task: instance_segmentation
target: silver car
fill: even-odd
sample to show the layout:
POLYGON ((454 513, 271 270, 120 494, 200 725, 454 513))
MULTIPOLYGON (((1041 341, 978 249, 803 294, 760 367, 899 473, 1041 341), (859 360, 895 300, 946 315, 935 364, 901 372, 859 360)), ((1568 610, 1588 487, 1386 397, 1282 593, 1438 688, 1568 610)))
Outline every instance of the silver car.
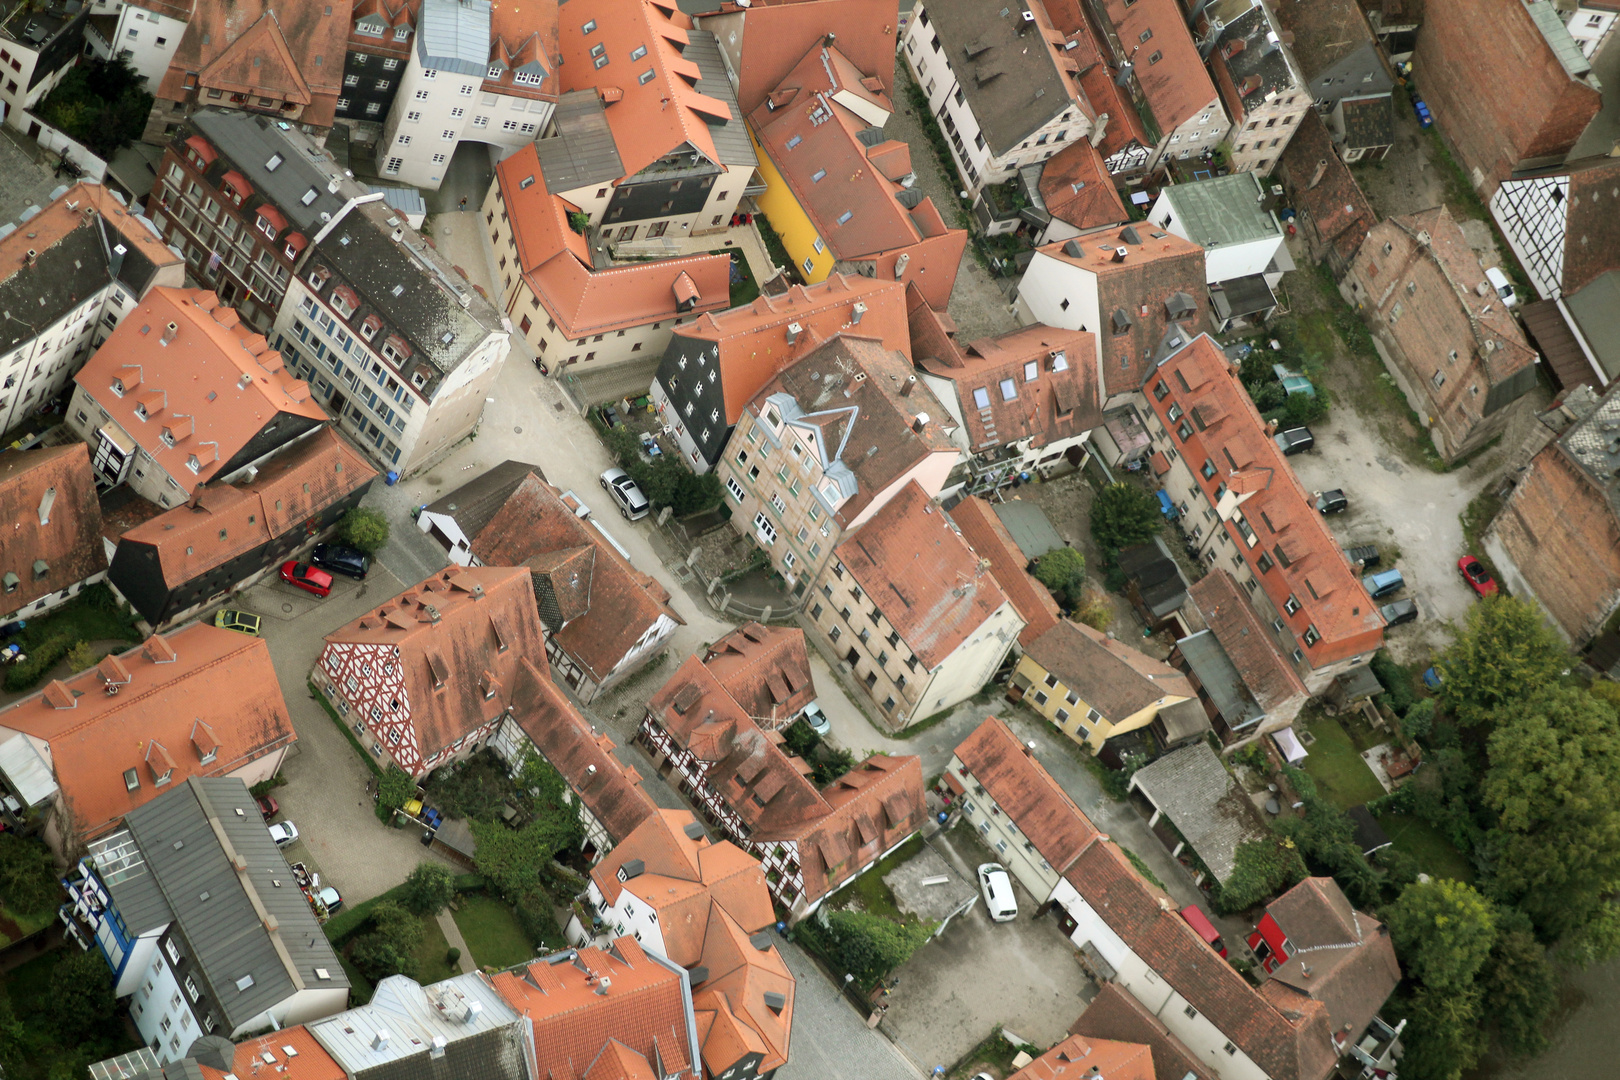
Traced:
POLYGON ((618 505, 621 513, 627 520, 634 521, 647 516, 650 510, 650 503, 634 480, 622 469, 614 467, 607 470, 601 474, 599 481, 604 490, 608 491, 618 505))

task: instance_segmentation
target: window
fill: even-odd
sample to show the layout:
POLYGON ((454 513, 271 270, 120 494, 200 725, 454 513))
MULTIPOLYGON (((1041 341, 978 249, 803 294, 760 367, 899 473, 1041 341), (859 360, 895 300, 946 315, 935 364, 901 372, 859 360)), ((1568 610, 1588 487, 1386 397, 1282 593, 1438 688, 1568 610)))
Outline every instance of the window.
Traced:
POLYGON ((582 33, 588 35, 594 32, 597 28, 597 24, 596 20, 592 19, 586 22, 582 27, 582 33))
POLYGON ((1140 43, 1145 43, 1153 37, 1153 33, 1152 28, 1145 30, 1140 34, 1138 39, 1140 43))
POLYGON ((636 47, 630 54, 629 60, 634 61, 638 60, 647 55, 647 49, 644 45, 636 47))
POLYGON ((760 539, 767 545, 774 545, 777 535, 774 526, 763 512, 757 512, 753 524, 760 539))
POLYGON ((744 495, 744 491, 733 477, 728 477, 726 481, 726 486, 729 493, 739 502, 743 501, 744 495))
POLYGON ((1149 57, 1148 62, 1150 66, 1157 64, 1162 58, 1162 51, 1155 50, 1149 57))
POLYGON ((1016 399, 1017 394, 1015 381, 1012 379, 1002 379, 998 384, 1001 395, 1003 401, 1010 401, 1016 399))
POLYGON ((1231 1042, 1226 1042, 1223 1048, 1228 1055, 1235 1055, 1237 1051, 1237 1047, 1231 1042))
POLYGON ((1284 606, 1285 612, 1289 615, 1295 614, 1301 609, 1301 605, 1295 596, 1290 594, 1286 601, 1284 606))
POLYGON ((1314 625, 1307 626, 1307 628, 1303 637, 1306 647, 1312 646, 1320 640, 1320 635, 1314 625))
POLYGON ((1184 1014, 1190 1019, 1198 1019, 1199 1014, 1195 1008, 1190 1005, 1184 1007, 1184 1014))

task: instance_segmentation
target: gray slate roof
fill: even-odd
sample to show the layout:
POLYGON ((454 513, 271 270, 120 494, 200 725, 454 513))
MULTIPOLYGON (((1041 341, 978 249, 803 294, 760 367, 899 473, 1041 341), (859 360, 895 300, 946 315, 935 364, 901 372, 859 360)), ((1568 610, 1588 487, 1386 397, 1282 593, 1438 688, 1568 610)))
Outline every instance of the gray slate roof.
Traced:
POLYGON ((1064 546, 1062 539, 1038 505, 1019 500, 993 504, 993 508, 1026 559, 1035 559, 1056 548, 1064 546))
POLYGON ((196 778, 127 814, 124 824, 144 856, 146 870, 172 911, 176 930, 226 1016, 226 1027, 236 1029, 304 987, 345 988, 349 983, 280 849, 276 847, 245 784, 238 778, 196 778), (278 931, 266 931, 254 902, 277 921, 278 931), (233 854, 245 858, 248 870, 240 876, 232 866, 233 854))
POLYGON ((492 4, 489 0, 423 0, 417 42, 417 54, 424 67, 483 77, 487 75, 489 65, 492 4))
POLYGON ((1564 296, 1564 303, 1610 380, 1620 375, 1620 270, 1611 270, 1600 275, 1578 291, 1564 296))
POLYGON ((697 92, 724 102, 729 106, 733 119, 728 123, 708 122, 709 131, 722 165, 756 167, 758 159, 745 126, 733 86, 727 74, 715 35, 704 30, 688 30, 689 43, 681 58, 696 63, 701 73, 695 88, 697 92))
POLYGON ((352 195, 363 194, 365 190, 341 174, 324 152, 293 126, 284 132, 274 120, 249 113, 208 109, 200 111, 190 119, 198 131, 222 153, 260 195, 280 209, 300 232, 312 240, 324 222, 322 215, 335 216, 352 195), (273 170, 266 167, 277 154, 283 159, 273 170), (328 189, 334 177, 341 184, 336 194, 328 189), (313 189, 315 196, 307 206, 303 201, 313 189))
POLYGON ((475 538, 501 509, 516 489, 531 472, 545 480, 545 475, 540 467, 510 458, 442 497, 427 507, 428 512, 452 517, 469 539, 475 538))
POLYGON ((1263 193, 1259 179, 1254 172, 1211 178, 1164 188, 1164 193, 1188 238, 1207 249, 1245 243, 1283 235, 1278 221, 1259 198, 1263 193))
POLYGON ((404 976, 390 976, 379 983, 369 1004, 305 1025, 320 1044, 350 1076, 374 1075, 392 1080, 524 1080, 529 1076, 524 1064, 524 1023, 481 976, 469 972, 425 987, 404 976), (435 1036, 446 1039, 443 1057, 431 1057, 435 1036), (387 1043, 374 1047, 378 1031, 388 1031, 387 1043), (468 1019, 468 1004, 478 1006, 468 1019))
POLYGON ((595 89, 571 91, 561 95, 553 116, 556 132, 553 136, 536 141, 535 147, 548 193, 558 194, 591 184, 602 184, 621 178, 624 171, 603 106, 595 89))
POLYGON ((1266 838, 1267 831, 1252 803, 1237 786, 1206 742, 1198 742, 1163 756, 1134 774, 1131 784, 1143 791, 1156 807, 1168 817, 1219 882, 1225 883, 1234 871, 1236 849, 1245 841, 1266 838))
POLYGON ((1265 712, 1253 698, 1237 669, 1213 632, 1206 629, 1186 638, 1178 640, 1176 644, 1187 664, 1228 725, 1235 729, 1244 727, 1260 719, 1265 712))

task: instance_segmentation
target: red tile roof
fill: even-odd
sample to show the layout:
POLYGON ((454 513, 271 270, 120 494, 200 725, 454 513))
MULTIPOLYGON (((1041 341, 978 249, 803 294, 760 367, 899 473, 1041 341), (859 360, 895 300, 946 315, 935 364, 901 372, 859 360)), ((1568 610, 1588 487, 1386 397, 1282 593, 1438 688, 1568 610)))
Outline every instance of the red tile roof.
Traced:
POLYGON ((302 1024, 244 1040, 236 1044, 231 1071, 220 1070, 199 1063, 198 1067, 204 1080, 224 1080, 228 1077, 257 1077, 262 1070, 280 1080, 347 1080, 346 1071, 327 1052, 302 1024))
POLYGON ((951 518, 976 555, 989 560, 992 574, 1025 623, 1019 637, 1020 644, 1025 648, 1060 621, 1061 610, 1048 590, 1025 571, 1028 561, 989 504, 977 496, 963 499, 950 512, 951 518))
POLYGON ((1168 1030, 1158 1018, 1115 982, 1104 983, 1097 995, 1070 1028, 1070 1032, 1090 1038, 1116 1039, 1147 1046, 1151 1049, 1154 1080, 1214 1080, 1214 1075, 1190 1049, 1168 1030))
POLYGON ((774 723, 794 716, 815 698, 804 635, 798 631, 783 627, 767 627, 751 621, 720 638, 705 653, 703 661, 729 695, 752 717, 774 723))
MULTIPOLYGON (((521 659, 544 657, 544 644, 529 573, 525 568, 486 567, 453 567, 429 577, 388 602, 327 635, 320 664, 336 678, 344 645, 358 644, 392 646, 402 674, 409 712, 407 723, 421 761, 426 761, 480 726, 501 716, 511 703, 521 659), (494 675, 494 696, 486 696, 486 673, 494 675)), ((390 718, 378 722, 378 738, 390 718)))
POLYGON ((1046 162, 1040 176, 1039 190, 1042 201, 1051 216, 1085 232, 1127 222, 1129 215, 1111 177, 1104 166, 1102 153, 1088 140, 1081 140, 1066 147, 1046 162))
POLYGON ((850 62, 839 48, 816 42, 767 101, 758 104, 749 117, 754 135, 837 260, 844 261, 884 258, 890 267, 901 252, 912 252, 899 279, 917 282, 932 305, 943 310, 948 301, 968 235, 964 230, 948 230, 932 200, 925 196, 910 210, 901 204, 899 178, 909 172, 909 156, 902 169, 892 141, 881 141, 881 133, 870 142, 861 136, 892 114, 894 106, 885 95, 869 91, 860 84, 867 76, 850 62), (927 240, 939 241, 911 251, 927 240), (844 102, 869 114, 861 116, 844 102))
POLYGON ((896 49, 896 11, 867 0, 795 0, 789 3, 754 4, 742 15, 741 61, 738 65, 738 102, 745 115, 753 112, 782 82, 812 46, 822 41, 827 33, 836 32, 839 49, 854 67, 877 78, 886 94, 892 91, 894 57, 896 49))
POLYGON ((1290 702, 1309 696, 1309 692, 1291 664, 1277 651, 1272 634, 1228 571, 1220 567, 1212 571, 1188 590, 1197 603, 1207 625, 1238 672, 1250 694, 1263 710, 1271 712, 1290 702))
POLYGON ((978 728, 955 748, 954 753, 974 782, 983 786, 996 803, 1034 845, 1042 858, 1059 874, 1064 873, 1099 832, 1059 784, 1018 739, 1003 720, 993 716, 985 719, 978 728))
POLYGON ((229 104, 234 93, 253 99, 263 96, 304 105, 299 121, 323 127, 331 123, 341 85, 352 3, 348 0, 337 0, 329 14, 324 0, 293 0, 270 6, 266 0, 247 0, 229 5, 202 3, 191 6, 187 24, 161 83, 153 91, 159 100, 180 101, 197 92, 186 87, 187 78, 195 76, 198 87, 223 91, 229 104))
POLYGON ((108 831, 131 811, 193 776, 224 776, 297 740, 264 639, 196 623, 118 655, 115 661, 48 684, 44 690, 0 711, 0 725, 45 741, 64 802, 79 836, 87 839, 108 831), (158 774, 172 763, 173 775, 162 787, 156 786, 158 774), (214 760, 202 762, 210 741, 218 748, 214 760), (137 785, 131 789, 126 782, 126 771, 134 772, 137 785), (120 688, 109 694, 109 676, 120 688))
POLYGON ((730 307, 730 256, 722 254, 659 259, 594 269, 587 239, 572 228, 567 216, 578 209, 560 197, 548 193, 534 144, 530 142, 497 165, 495 172, 510 222, 520 273, 546 311, 571 340, 730 307), (681 303, 692 295, 697 303, 685 308, 681 303))
POLYGON ((521 0, 504 0, 492 4, 490 14, 490 67, 498 64, 505 69, 497 79, 485 78, 484 91, 523 98, 555 100, 560 86, 559 6, 550 3, 521 0), (539 85, 518 84, 513 77, 514 70, 537 64, 545 69, 545 78, 539 85))
POLYGON ((1305 662, 1314 668, 1377 650, 1382 641, 1383 620, 1315 506, 1272 438, 1231 364, 1207 335, 1200 335, 1161 364, 1143 396, 1168 431, 1179 425, 1166 419, 1170 408, 1178 405, 1189 413, 1189 438, 1180 439, 1181 465, 1189 470, 1214 506, 1216 490, 1238 473, 1254 473, 1263 479, 1261 487, 1238 505, 1259 540, 1251 549, 1234 521, 1225 522, 1236 550, 1250 563, 1254 574, 1280 613, 1292 596, 1298 606, 1294 614, 1283 616, 1304 651, 1305 662), (1311 626, 1319 637, 1312 645, 1303 642, 1311 626), (1262 571, 1257 562, 1264 555, 1272 565, 1262 571), (1213 467, 1208 479, 1200 474, 1208 461, 1213 467))
POLYGON ((510 714, 539 751, 559 773, 616 844, 656 812, 656 806, 641 786, 636 769, 617 760, 610 737, 597 734, 560 687, 553 683, 544 667, 525 656, 519 661, 510 714))
POLYGON ((100 534, 101 516, 87 446, 81 442, 64 446, 7 453, 0 457, 0 518, 12 526, 0 531, 0 573, 15 577, 16 584, 0 594, 0 615, 8 619, 24 607, 52 593, 63 590, 107 569, 108 559, 100 534), (42 575, 36 571, 42 561, 47 568, 42 575))
POLYGON ((703 316, 677 329, 678 336, 716 342, 727 424, 735 424, 749 402, 772 377, 840 333, 870 338, 911 358, 904 283, 837 273, 813 286, 793 286, 786 294, 758 297, 749 305, 703 316), (867 310, 858 325, 851 323, 854 304, 865 303, 867 310), (794 342, 787 341, 787 326, 796 323, 803 329, 794 342))
POLYGON ((1094 362, 1096 346, 1094 334, 1038 324, 977 340, 961 349, 939 322, 939 316, 913 292, 910 315, 916 364, 930 374, 953 383, 968 442, 974 453, 1027 440, 1033 449, 1083 434, 1103 423, 1094 362), (1008 399, 1003 383, 1010 378, 1014 395, 1008 399), (1029 364, 1036 364, 1034 379, 1029 376, 1029 364))
POLYGON ((1312 1001, 1292 1021, 1222 958, 1181 918, 1176 904, 1138 875, 1116 844, 1100 840, 1091 844, 1064 875, 1094 912, 1143 961, 1274 1080, 1324 1080, 1337 1061, 1325 1008, 1312 1001))
POLYGON ((1266 907, 1293 946, 1292 952, 1261 989, 1282 1010, 1304 1010, 1306 1001, 1317 1001, 1326 1007, 1331 1029, 1338 1038, 1358 1039, 1401 980, 1401 971, 1388 930, 1381 922, 1353 908, 1336 882, 1332 878, 1314 877, 1305 879, 1266 907))
POLYGON ((1163 136, 1167 135, 1217 100, 1216 90, 1187 28, 1177 0, 1104 0, 1103 9, 1117 37, 1131 52, 1135 74, 1163 136), (1157 64, 1150 61, 1153 51, 1164 55, 1157 64), (1153 36, 1139 45, 1144 33, 1153 36))
POLYGON ((1577 292, 1603 273, 1620 268, 1620 213, 1612 213, 1615 191, 1620 189, 1620 161, 1605 161, 1571 171, 1565 228, 1564 262, 1560 284, 1565 297, 1577 292))
POLYGON ((1341 267, 1354 257, 1378 217, 1348 167, 1339 156, 1325 125, 1314 110, 1308 109, 1301 115, 1298 128, 1289 142, 1279 163, 1288 183, 1293 205, 1303 216, 1300 220, 1314 229, 1321 243, 1328 245, 1340 261, 1341 267))
POLYGON ((709 122, 740 123, 727 102, 699 93, 695 86, 702 76, 696 62, 681 56, 694 22, 673 4, 662 5, 652 0, 598 0, 587 16, 559 14, 563 91, 594 89, 619 95, 613 99, 604 94, 607 119, 627 177, 633 176, 662 157, 687 146, 717 165, 722 163, 709 131, 709 122), (602 68, 595 67, 591 50, 600 44, 615 61, 602 68), (648 56, 632 65, 628 54, 644 46, 648 56), (654 77, 642 82, 640 72, 651 70, 654 77), (595 24, 589 35, 582 28, 595 24))
POLYGON ((1047 671, 1058 676, 1110 722, 1117 724, 1166 697, 1192 698, 1196 693, 1182 672, 1084 624, 1060 619, 1052 628, 1025 647, 1026 654, 1047 671))
POLYGON ((532 1022, 537 1077, 582 1078, 612 1040, 661 1069, 663 1075, 682 1074, 697 1064, 698 1048, 690 1044, 682 974, 649 958, 632 937, 620 937, 606 949, 584 948, 573 951, 573 959, 554 962, 540 961, 484 977, 509 1006, 532 1022))
POLYGON ((1008 601, 992 575, 915 480, 910 482, 835 551, 839 559, 926 668, 933 670, 1008 601))
POLYGON ((336 429, 325 427, 261 465, 255 478, 233 485, 200 488, 192 502, 161 513, 124 533, 120 540, 152 547, 163 582, 171 586, 193 579, 269 541, 303 528, 307 521, 376 478, 377 472, 336 429))
POLYGON ((787 1063, 795 996, 795 981, 773 942, 768 937, 761 947, 748 938, 747 929, 732 919, 726 910, 717 905, 711 909, 703 944, 702 965, 707 971, 707 978, 693 987, 693 1004, 699 1020, 708 1033, 704 1039, 703 1058, 711 1076, 720 1076, 746 1052, 757 1052, 763 1055, 756 1072, 762 1076, 787 1063), (780 1006, 766 999, 769 994, 780 995, 780 1006))
POLYGON ((307 384, 296 378, 262 336, 241 323, 236 309, 223 306, 214 292, 157 287, 127 315, 74 379, 179 485, 186 496, 215 476, 249 441, 283 414, 319 422, 329 419, 311 395, 307 384), (161 437, 166 429, 175 435, 172 447, 161 437), (123 393, 110 389, 115 378, 121 381, 123 393), (187 466, 193 456, 199 461, 195 471, 187 466), (177 328, 165 343, 171 322, 177 328), (137 405, 146 412, 146 420, 137 415, 137 405))
POLYGON ((636 569, 616 548, 566 506, 558 491, 532 472, 511 493, 504 504, 472 540, 472 551, 485 565, 524 567, 534 575, 536 588, 558 598, 559 614, 548 625, 554 643, 589 672, 596 683, 604 681, 662 617, 684 625, 684 621, 669 605, 669 594, 656 579, 636 569))
POLYGON ((1089 1039, 1079 1035, 1071 1035, 1007 1079, 1009 1080, 1118 1080, 1155 1080, 1154 1061, 1151 1049, 1147 1045, 1103 1039, 1089 1039))

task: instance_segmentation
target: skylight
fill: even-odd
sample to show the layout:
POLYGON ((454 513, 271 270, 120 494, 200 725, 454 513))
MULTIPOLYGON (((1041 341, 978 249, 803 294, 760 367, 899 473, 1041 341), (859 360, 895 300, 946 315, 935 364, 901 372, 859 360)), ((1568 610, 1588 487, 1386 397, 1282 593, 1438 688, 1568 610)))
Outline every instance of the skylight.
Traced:
POLYGON ((282 164, 284 160, 283 156, 279 152, 273 154, 265 164, 266 171, 273 172, 282 164))

